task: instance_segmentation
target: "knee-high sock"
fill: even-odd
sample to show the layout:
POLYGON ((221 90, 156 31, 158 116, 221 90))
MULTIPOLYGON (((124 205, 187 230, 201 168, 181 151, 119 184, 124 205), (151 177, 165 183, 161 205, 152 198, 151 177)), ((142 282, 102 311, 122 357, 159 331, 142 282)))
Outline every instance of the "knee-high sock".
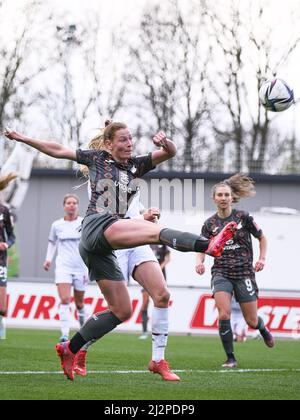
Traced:
POLYGON ((163 229, 160 234, 160 239, 161 243, 181 252, 205 252, 208 248, 210 241, 206 238, 200 235, 199 236, 188 232, 183 232, 175 230, 169 229, 163 229))
POLYGON ((152 360, 156 362, 165 359, 165 350, 167 345, 168 337, 169 325, 168 318, 169 308, 158 308, 154 307, 152 315, 152 360))
POLYGON ((228 357, 232 357, 234 353, 233 338, 233 334, 230 320, 226 320, 222 321, 219 321, 219 334, 225 351, 228 357))
POLYGON ((72 319, 70 310, 70 306, 69 304, 65 305, 61 304, 59 309, 59 313, 61 329, 62 335, 68 337, 70 332, 71 320, 72 319))
POLYGON ((255 329, 258 330, 259 330, 260 334, 264 337, 264 335, 268 334, 268 331, 262 318, 260 317, 258 317, 258 324, 255 329))
POLYGON ((123 323, 110 311, 103 311, 105 312, 98 313, 92 316, 85 324, 81 329, 72 339, 69 347, 71 352, 75 354, 88 343, 93 342, 98 340, 108 333, 114 329, 120 324, 123 323))

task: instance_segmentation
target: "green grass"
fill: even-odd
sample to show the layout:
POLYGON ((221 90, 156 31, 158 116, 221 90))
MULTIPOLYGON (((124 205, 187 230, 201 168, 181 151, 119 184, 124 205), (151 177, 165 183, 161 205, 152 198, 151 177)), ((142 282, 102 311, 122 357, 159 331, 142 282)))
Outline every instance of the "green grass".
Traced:
MULTIPOLYGON (((213 399, 241 399, 245 400, 262 399, 300 399, 300 369, 300 345, 299 341, 278 341, 275 349, 270 350, 265 347, 262 341, 251 340, 236 346, 236 353, 239 363, 239 369, 271 369, 275 372, 221 372, 220 366, 224 360, 224 355, 218 338, 212 338, 188 336, 170 336, 167 356, 173 368, 188 371, 180 374, 182 380, 178 383, 164 382, 159 375, 154 375, 147 372, 126 374, 106 373, 91 374, 84 378, 76 378, 73 384, 59 374, 4 375, 0 373, 0 400, 21 400, 59 400, 95 399, 104 400, 190 400, 213 399)), ((25 371, 59 372, 59 361, 55 353, 54 348, 58 335, 56 331, 8 330, 6 340, 0 341, 0 372, 25 371)), ((90 371, 147 370, 151 349, 151 340, 140 341, 135 334, 110 334, 94 345, 89 354, 88 367, 90 371)))

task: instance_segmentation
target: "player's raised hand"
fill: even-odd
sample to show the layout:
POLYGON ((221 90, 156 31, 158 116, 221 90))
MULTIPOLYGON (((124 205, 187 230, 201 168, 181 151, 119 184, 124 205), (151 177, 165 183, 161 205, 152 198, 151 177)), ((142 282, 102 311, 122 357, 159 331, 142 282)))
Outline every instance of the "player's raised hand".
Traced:
POLYGON ((3 133, 8 139, 18 141, 22 141, 24 140, 24 136, 23 135, 8 127, 6 127, 3 133))
POLYGON ((168 141, 166 135, 163 131, 159 131, 153 138, 153 142, 157 147, 168 148, 168 141))

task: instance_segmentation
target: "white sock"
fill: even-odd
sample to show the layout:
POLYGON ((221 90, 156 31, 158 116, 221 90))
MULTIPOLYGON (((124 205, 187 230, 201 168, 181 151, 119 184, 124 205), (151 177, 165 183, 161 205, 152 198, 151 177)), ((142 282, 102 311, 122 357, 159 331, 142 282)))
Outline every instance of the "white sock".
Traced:
POLYGON ((5 339, 6 337, 6 331, 5 318, 2 316, 0 316, 0 339, 5 339))
POLYGON ((85 307, 81 308, 83 309, 77 309, 78 319, 80 326, 82 327, 85 323, 86 318, 85 307))
POLYGON ((70 305, 63 305, 61 304, 59 309, 59 313, 61 329, 62 335, 68 337, 70 332, 71 318, 72 320, 71 316, 70 305))
POLYGON ((168 337, 168 331, 169 327, 168 318, 169 308, 158 308, 154 307, 152 315, 152 361, 158 362, 165 359, 165 350, 167 345, 168 337))

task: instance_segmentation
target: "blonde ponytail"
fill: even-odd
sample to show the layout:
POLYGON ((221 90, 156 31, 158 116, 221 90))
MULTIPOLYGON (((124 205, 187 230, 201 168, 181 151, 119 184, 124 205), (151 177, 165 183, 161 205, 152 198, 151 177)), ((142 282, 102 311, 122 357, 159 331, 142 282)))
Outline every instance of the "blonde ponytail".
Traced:
POLYGON ((9 174, 0 178, 0 191, 4 190, 9 184, 12 180, 16 179, 19 176, 15 173, 9 173, 9 174))

